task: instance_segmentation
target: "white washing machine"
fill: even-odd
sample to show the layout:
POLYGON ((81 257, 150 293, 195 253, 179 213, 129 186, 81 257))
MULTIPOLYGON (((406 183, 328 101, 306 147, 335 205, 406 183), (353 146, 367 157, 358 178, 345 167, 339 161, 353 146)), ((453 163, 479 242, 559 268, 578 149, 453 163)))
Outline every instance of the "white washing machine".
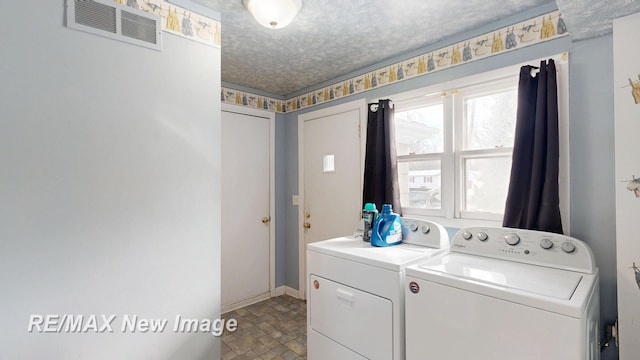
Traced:
POLYGON ((600 358, 599 340, 599 286, 598 271, 590 248, 579 240, 562 235, 526 230, 499 228, 470 228, 459 231, 452 240, 450 251, 446 254, 407 268, 405 281, 406 303, 406 352, 408 360, 457 360, 462 359, 489 360, 592 360, 600 358))
POLYGON ((449 246, 449 238, 445 229, 440 225, 426 221, 403 218, 403 244, 386 247, 374 247, 360 238, 344 237, 313 243, 307 246, 307 355, 310 360, 379 359, 390 360, 404 360, 404 271, 407 266, 430 258, 444 252, 449 246))

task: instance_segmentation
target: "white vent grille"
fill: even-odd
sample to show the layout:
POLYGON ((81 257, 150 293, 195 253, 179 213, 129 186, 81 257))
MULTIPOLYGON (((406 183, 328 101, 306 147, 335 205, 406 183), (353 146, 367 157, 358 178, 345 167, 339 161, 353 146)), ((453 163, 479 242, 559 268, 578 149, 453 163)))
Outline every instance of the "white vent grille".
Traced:
POLYGON ((142 46, 161 51, 161 18, 156 15, 115 3, 110 0, 67 0, 67 27, 142 46))
POLYGON ((122 35, 125 36, 154 44, 157 43, 156 25, 157 21, 126 11, 121 12, 122 35))
POLYGON ((117 33, 116 18, 116 10, 114 7, 105 5, 94 1, 75 1, 75 21, 76 23, 91 27, 112 33, 117 33))

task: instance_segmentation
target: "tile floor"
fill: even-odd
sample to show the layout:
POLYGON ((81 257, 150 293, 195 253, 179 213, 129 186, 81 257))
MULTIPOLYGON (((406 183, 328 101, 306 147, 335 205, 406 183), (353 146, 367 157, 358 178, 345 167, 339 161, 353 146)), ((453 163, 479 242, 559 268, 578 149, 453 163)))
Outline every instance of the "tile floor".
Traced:
POLYGON ((284 295, 273 298, 224 314, 223 318, 228 319, 235 318, 238 322, 238 329, 233 333, 225 332, 221 338, 221 360, 227 360, 258 359, 263 360, 278 359, 291 360, 306 359, 306 302, 284 295))

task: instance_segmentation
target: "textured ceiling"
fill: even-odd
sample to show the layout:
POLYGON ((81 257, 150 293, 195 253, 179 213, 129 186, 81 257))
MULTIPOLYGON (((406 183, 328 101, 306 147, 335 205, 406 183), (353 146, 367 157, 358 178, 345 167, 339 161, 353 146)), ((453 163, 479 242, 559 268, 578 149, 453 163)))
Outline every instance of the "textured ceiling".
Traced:
POLYGON ((640 11, 640 1, 636 0, 556 0, 557 6, 563 14, 568 30, 574 40, 582 40, 606 34, 611 32, 613 19, 640 11))
MULTIPOLYGON (((545 0, 462 0, 435 1, 413 0, 303 0, 302 10, 288 27, 276 30, 267 29, 255 22, 240 0, 198 0, 199 3, 221 13, 222 27, 222 81, 278 95, 286 96, 300 90, 383 61, 398 55, 425 47, 452 36, 553 1, 545 0)), ((596 36, 610 31, 612 18, 640 11, 640 1, 622 0, 556 0, 557 6, 562 12, 571 36, 577 40, 596 36)))

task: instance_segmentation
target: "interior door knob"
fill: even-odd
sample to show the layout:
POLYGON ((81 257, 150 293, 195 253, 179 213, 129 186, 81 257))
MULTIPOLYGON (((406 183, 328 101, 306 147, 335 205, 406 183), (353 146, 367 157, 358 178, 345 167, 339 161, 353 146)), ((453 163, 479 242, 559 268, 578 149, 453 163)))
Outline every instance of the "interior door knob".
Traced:
POLYGON ((270 217, 264 216, 266 217, 264 217, 261 219, 262 223, 266 224, 267 223, 270 221, 270 217))
POLYGON ((303 225, 303 226, 305 229, 309 229, 311 228, 311 224, 309 222, 305 222, 303 225))

